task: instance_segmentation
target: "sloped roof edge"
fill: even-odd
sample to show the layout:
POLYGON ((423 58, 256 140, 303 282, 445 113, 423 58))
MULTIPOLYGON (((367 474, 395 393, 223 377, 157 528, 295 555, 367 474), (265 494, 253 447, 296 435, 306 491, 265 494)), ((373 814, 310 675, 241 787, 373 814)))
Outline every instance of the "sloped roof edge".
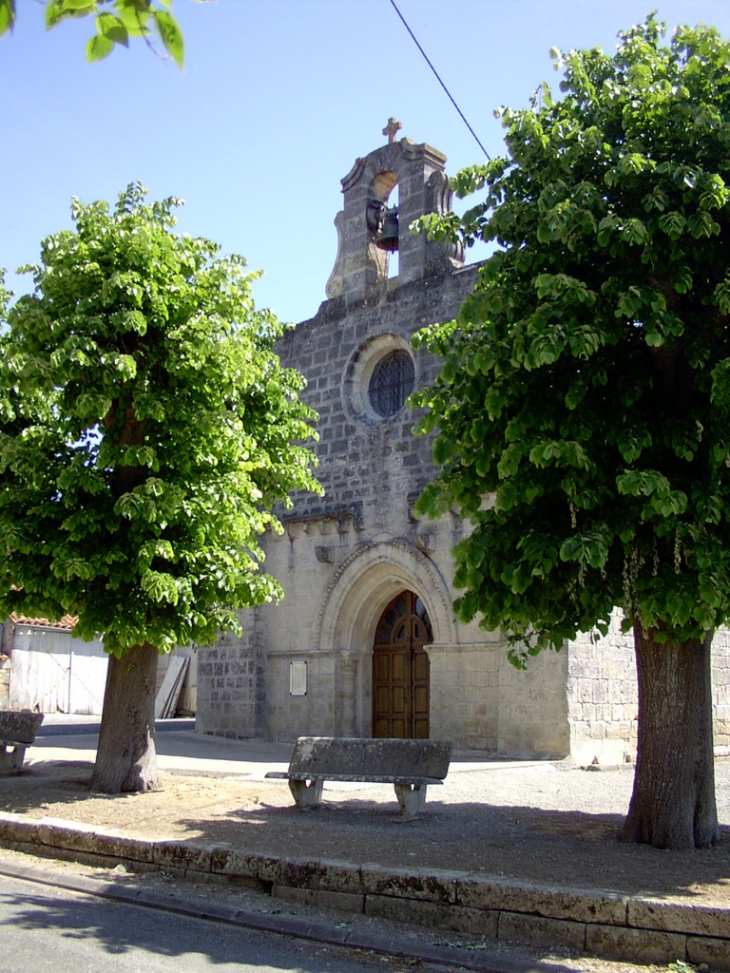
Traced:
POLYGON ((39 627, 46 627, 67 630, 71 630, 76 624, 77 618, 73 616, 67 615, 58 620, 54 621, 43 618, 33 618, 23 615, 14 613, 10 615, 8 620, 16 624, 39 627))

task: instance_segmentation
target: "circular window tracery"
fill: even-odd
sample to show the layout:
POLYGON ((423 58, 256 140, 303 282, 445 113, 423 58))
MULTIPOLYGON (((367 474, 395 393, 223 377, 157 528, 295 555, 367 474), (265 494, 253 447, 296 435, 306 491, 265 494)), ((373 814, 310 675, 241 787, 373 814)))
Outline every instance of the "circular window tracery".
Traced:
POLYGON ((413 362, 407 351, 398 349, 387 354, 376 363, 369 381, 368 396, 373 410, 379 417, 388 418, 396 414, 404 405, 407 398, 413 390, 415 382, 415 371, 413 362))
POLYGON ((350 360, 343 376, 343 399, 352 417, 367 424, 380 423, 397 415, 405 407, 406 400, 416 386, 416 369, 415 360, 404 337, 390 333, 372 337, 359 347, 350 360))

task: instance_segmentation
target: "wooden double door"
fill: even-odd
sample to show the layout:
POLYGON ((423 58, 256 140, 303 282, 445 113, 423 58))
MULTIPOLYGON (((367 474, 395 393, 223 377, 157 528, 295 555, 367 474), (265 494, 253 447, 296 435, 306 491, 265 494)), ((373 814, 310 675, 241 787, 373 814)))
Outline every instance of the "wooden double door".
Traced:
POLYGON ((412 591, 403 591, 386 606, 376 629, 373 658, 373 737, 429 738, 430 681, 428 656, 423 647, 433 640, 431 624, 422 600, 412 591))

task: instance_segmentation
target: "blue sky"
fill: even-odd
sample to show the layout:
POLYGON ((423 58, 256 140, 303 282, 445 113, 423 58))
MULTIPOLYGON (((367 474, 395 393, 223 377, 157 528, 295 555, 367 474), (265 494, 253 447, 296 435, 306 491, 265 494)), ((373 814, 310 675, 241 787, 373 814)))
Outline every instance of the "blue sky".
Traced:
MULTIPOLYGON (((448 156, 447 172, 481 160, 481 152, 397 18, 389 0, 222 0, 206 3, 176 0, 173 8, 186 36, 185 70, 154 56, 140 43, 97 64, 86 65, 83 48, 91 27, 83 21, 63 24, 47 34, 43 28, 43 6, 36 0, 19 0, 15 33, 0 39, 0 266, 12 270, 37 258, 42 237, 70 225, 70 198, 113 200, 130 181, 142 180, 153 198, 181 196, 187 203, 179 213, 179 230, 210 237, 266 273, 253 290, 258 305, 272 307, 283 320, 302 321, 316 313, 336 255, 335 215, 341 207, 340 181, 356 160, 384 142, 381 131, 390 115, 404 123, 400 135, 435 146, 448 156)), ((548 54, 552 46, 566 49, 599 45, 613 52, 617 32, 643 19, 654 4, 648 0, 397 0, 399 7, 490 155, 502 152, 502 128, 492 113, 496 105, 524 106, 540 81, 559 84, 548 54)), ((670 25, 703 21, 730 38, 730 4, 725 0, 669 0, 657 4, 660 17, 670 25)), ((30 288, 30 280, 9 274, 8 283, 17 294, 30 288)))

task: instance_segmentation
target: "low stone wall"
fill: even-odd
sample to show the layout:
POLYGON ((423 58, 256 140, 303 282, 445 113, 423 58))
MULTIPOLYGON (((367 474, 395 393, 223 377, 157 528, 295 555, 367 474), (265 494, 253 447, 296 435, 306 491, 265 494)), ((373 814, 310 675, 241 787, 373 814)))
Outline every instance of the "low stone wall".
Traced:
POLYGON ((105 865, 121 863, 135 870, 163 870, 183 878, 217 878, 252 882, 281 899, 447 929, 506 942, 568 947, 604 958, 641 963, 663 964, 680 960, 730 971, 730 910, 681 898, 654 897, 516 883, 487 875, 459 872, 394 869, 368 864, 282 858, 237 852, 225 847, 192 842, 143 840, 57 819, 31 819, 0 812, 0 845, 14 850, 105 865))

